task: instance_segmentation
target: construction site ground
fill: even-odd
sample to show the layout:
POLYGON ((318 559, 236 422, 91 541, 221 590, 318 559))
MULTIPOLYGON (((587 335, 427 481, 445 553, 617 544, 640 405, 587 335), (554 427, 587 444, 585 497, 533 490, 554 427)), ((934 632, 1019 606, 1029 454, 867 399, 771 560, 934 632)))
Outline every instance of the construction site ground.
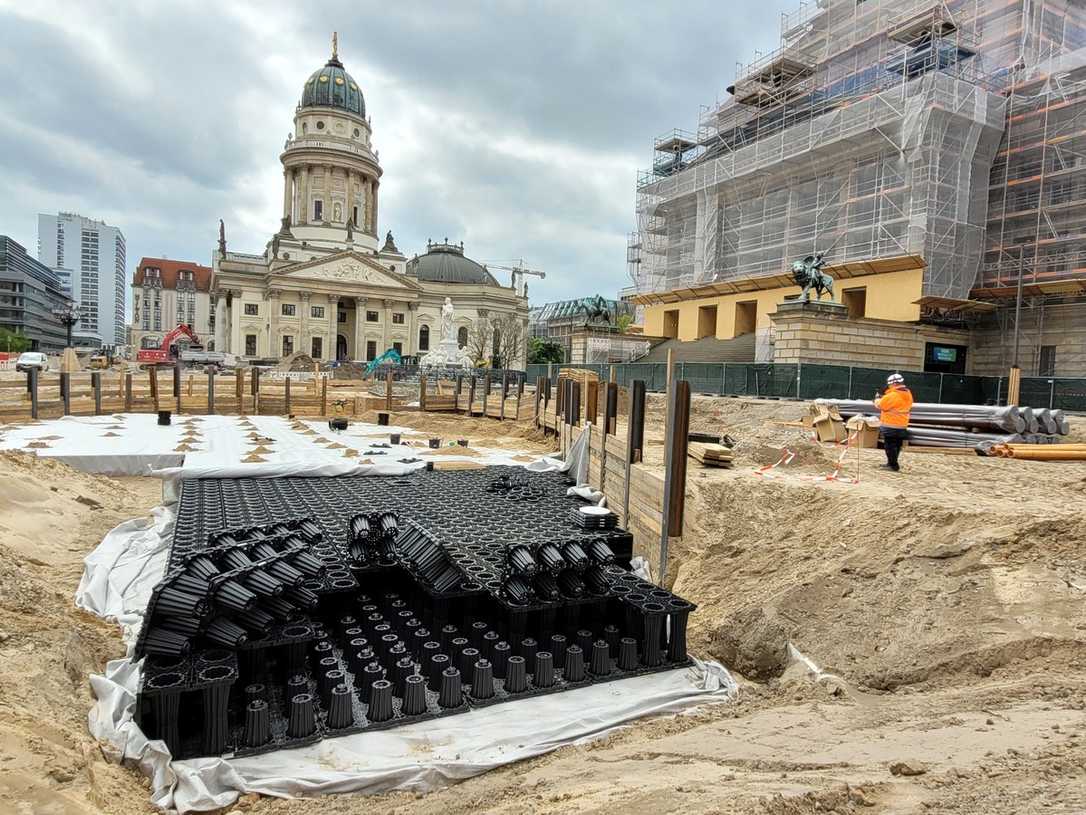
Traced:
MULTIPOLYGON (((828 480, 841 449, 817 445, 797 422, 806 408, 798 403, 695 397, 691 430, 729 433, 737 443, 734 469, 704 469, 690 459, 686 525, 681 541, 672 547, 668 579, 678 593, 700 604, 690 623, 692 652, 720 660, 741 679, 737 701, 680 717, 640 721, 612 736, 490 772, 425 796, 409 792, 285 801, 246 795, 227 811, 282 815, 349 813, 703 813, 1082 813, 1086 799, 1086 465, 905 452, 901 474, 879 470, 880 451, 860 451, 859 484, 828 480), (791 464, 755 474, 780 459, 782 446, 796 452, 791 464)), ((0 455, 0 809, 17 813, 151 812, 146 779, 108 760, 86 730, 91 694, 87 676, 124 652, 115 627, 76 610, 72 601, 85 555, 120 521, 145 514, 161 497, 157 480, 83 475, 60 464, 13 453, 0 455)), ((540 452, 547 444, 528 419, 519 423, 419 414, 394 418, 401 424, 540 452)), ((662 398, 650 396, 646 461, 662 461, 662 398)), ((1086 438, 1086 421, 1075 418, 1072 438, 1086 438)))

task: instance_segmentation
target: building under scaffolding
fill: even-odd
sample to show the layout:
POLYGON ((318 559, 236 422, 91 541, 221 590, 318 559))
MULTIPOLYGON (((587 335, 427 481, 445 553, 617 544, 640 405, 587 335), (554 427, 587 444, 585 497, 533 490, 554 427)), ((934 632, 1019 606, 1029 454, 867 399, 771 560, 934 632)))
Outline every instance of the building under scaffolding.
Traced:
POLYGON ((1020 274, 1027 286, 1086 277, 1086 50, 1086 4, 1073 0, 818 0, 782 17, 780 48, 738 69, 725 101, 703 109, 696 132, 673 131, 656 140, 653 167, 638 176, 637 231, 630 238, 627 261, 635 289, 642 294, 781 275, 795 259, 821 252, 832 266, 910 259, 924 272, 918 302, 946 304, 1017 287, 1020 274))

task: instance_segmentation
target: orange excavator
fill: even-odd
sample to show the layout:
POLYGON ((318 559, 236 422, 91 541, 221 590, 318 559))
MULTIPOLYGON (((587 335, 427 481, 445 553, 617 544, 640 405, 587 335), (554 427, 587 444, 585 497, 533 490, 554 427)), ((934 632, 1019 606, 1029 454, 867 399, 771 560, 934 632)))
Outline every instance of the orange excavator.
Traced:
POLYGON ((143 366, 172 365, 179 356, 180 352, 176 345, 177 340, 186 336, 190 341, 189 350, 202 350, 202 346, 197 335, 188 324, 180 324, 165 335, 159 348, 141 349, 137 351, 137 362, 143 366))

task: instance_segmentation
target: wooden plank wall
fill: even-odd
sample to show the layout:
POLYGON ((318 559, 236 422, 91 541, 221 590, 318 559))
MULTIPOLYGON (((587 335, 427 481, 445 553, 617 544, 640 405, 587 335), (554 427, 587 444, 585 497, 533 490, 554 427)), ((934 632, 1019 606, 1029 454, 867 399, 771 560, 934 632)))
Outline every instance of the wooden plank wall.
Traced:
MULTIPOLYGON (((209 378, 206 373, 185 371, 181 376, 179 397, 174 395, 174 376, 171 368, 158 371, 156 400, 150 372, 145 371, 126 374, 109 371, 100 373, 100 414, 105 415, 122 412, 153 413, 160 409, 184 414, 205 415, 209 412, 208 386, 209 378), (131 389, 128 393, 126 384, 130 375, 131 389)), ((384 405, 385 399, 363 393, 371 386, 368 381, 322 380, 292 381, 289 387, 290 413, 296 415, 337 415, 356 416, 384 405), (327 381, 327 398, 322 404, 322 391, 327 381)), ((260 377, 257 392, 253 393, 251 372, 246 371, 242 380, 233 371, 214 376, 213 413, 225 414, 287 415, 287 381, 260 377)), ((0 423, 26 421, 31 418, 31 399, 25 378, 0 380, 0 423)), ((69 374, 69 416, 92 416, 97 412, 91 372, 69 374)), ((38 381, 38 419, 57 418, 65 414, 60 374, 44 374, 38 381)))

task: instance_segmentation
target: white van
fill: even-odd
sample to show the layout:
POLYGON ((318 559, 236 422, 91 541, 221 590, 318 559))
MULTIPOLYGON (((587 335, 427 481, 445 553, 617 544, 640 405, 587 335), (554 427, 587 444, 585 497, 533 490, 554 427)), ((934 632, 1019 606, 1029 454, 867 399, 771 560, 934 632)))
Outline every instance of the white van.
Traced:
POLYGON ((26 372, 35 367, 39 372, 43 373, 49 371, 49 364, 47 356, 43 353, 29 351, 21 353, 16 362, 16 370, 19 372, 26 372))

